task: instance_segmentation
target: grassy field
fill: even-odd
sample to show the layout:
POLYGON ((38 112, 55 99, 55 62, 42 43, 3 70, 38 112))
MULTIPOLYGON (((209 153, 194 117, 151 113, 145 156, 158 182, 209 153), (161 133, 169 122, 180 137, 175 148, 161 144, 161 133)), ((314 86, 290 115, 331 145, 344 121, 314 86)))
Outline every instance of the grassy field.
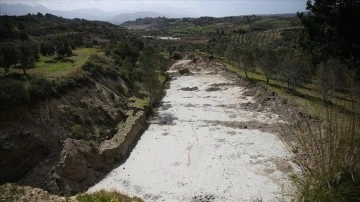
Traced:
MULTIPOLYGON (((49 77, 62 77, 70 75, 79 70, 84 63, 88 60, 89 56, 98 52, 98 48, 79 48, 73 51, 73 56, 59 60, 57 60, 55 56, 46 57, 41 55, 39 60, 35 64, 35 68, 29 69, 27 71, 28 74, 33 75, 37 75, 49 77)), ((23 70, 17 69, 12 70, 16 72, 22 73, 23 70)))

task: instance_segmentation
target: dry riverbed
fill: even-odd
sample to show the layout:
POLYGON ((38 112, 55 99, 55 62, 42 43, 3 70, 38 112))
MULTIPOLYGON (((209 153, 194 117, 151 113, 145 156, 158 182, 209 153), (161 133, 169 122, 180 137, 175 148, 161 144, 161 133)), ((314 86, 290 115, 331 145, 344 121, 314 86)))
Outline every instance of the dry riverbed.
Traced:
POLYGON ((292 197, 293 191, 290 176, 300 171, 292 161, 293 155, 272 129, 277 123, 283 123, 282 119, 269 108, 264 108, 260 110, 248 109, 248 106, 258 106, 253 96, 246 95, 247 88, 238 85, 236 77, 229 77, 218 67, 199 63, 195 65, 188 61, 180 61, 171 68, 169 72, 173 77, 167 90, 161 106, 149 127, 144 133, 136 146, 127 161, 109 173, 102 181, 90 188, 89 193, 102 189, 110 190, 114 189, 127 194, 141 197, 146 201, 259 201, 289 201, 292 197), (187 67, 192 72, 187 75, 179 75, 178 70, 187 67))

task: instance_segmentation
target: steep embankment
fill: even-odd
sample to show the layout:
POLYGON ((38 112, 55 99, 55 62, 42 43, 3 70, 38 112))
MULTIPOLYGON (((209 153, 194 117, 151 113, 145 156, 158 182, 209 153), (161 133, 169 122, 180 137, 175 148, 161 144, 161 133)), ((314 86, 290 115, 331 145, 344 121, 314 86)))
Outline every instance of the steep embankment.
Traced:
POLYGON ((124 160, 131 150, 141 133, 142 128, 146 125, 145 119, 149 109, 146 101, 132 97, 126 84, 118 75, 109 73, 106 68, 96 73, 91 72, 87 75, 86 82, 67 89, 58 97, 50 97, 35 104, 24 104, 1 109, 0 122, 0 172, 1 183, 8 182, 14 182, 44 189, 52 193, 69 195, 82 191, 100 179, 114 163, 124 160))

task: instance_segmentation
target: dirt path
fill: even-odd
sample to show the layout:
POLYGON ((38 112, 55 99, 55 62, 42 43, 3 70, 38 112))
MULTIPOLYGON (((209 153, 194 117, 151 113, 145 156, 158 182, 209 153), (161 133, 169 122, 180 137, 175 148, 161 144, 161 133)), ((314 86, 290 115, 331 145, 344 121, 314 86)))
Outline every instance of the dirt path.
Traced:
POLYGON ((170 71, 174 76, 163 100, 163 104, 158 110, 158 115, 150 125, 141 138, 126 162, 114 170, 100 182, 88 190, 90 192, 102 189, 116 189, 127 194, 141 197, 146 201, 255 201, 289 201, 292 194, 291 182, 288 176, 299 170, 291 160, 292 155, 275 135, 247 125, 275 124, 282 121, 278 115, 268 112, 246 111, 241 105, 254 103, 253 97, 243 95, 245 89, 235 84, 235 80, 224 77, 219 68, 202 65, 192 66, 190 75, 181 76, 176 73, 180 67, 189 65, 191 61, 180 61, 170 71))

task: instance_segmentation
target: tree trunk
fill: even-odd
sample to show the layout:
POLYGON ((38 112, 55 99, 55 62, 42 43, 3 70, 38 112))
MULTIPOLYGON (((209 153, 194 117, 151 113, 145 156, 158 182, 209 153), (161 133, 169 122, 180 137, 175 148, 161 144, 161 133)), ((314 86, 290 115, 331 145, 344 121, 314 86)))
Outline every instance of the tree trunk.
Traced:
POLYGON ((290 88, 290 81, 288 79, 287 82, 288 90, 292 90, 290 88))
POLYGON ((248 80, 250 80, 247 73, 246 69, 244 68, 245 75, 248 80))

